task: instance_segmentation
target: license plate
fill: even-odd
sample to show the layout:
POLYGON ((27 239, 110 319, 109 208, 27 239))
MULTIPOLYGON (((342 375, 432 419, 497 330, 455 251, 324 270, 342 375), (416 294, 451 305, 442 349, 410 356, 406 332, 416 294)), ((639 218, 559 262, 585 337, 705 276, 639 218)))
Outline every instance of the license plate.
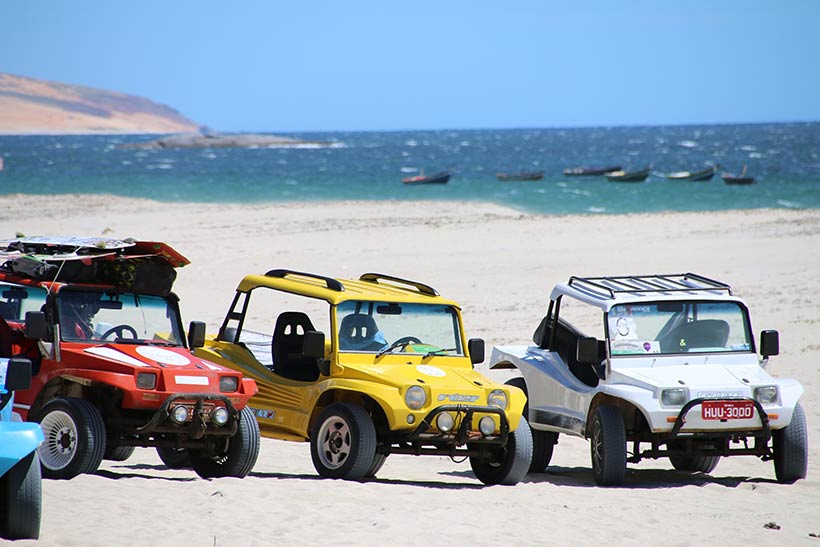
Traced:
POLYGON ((754 417, 754 405, 753 401, 747 400, 739 400, 735 401, 729 400, 717 400, 715 401, 703 401, 701 405, 702 409, 702 418, 705 420, 725 420, 748 419, 754 417))

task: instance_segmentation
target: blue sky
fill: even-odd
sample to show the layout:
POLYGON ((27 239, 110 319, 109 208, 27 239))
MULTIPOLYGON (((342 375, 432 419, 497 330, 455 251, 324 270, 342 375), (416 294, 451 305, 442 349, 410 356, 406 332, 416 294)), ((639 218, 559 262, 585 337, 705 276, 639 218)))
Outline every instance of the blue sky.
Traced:
POLYGON ((173 107, 197 122, 222 131, 317 131, 685 124, 820 120, 820 2, 815 0, 561 1, 348 1, 278 2, 274 1, 142 0, 138 2, 5 0, 0 3, 0 71, 136 94, 173 107))

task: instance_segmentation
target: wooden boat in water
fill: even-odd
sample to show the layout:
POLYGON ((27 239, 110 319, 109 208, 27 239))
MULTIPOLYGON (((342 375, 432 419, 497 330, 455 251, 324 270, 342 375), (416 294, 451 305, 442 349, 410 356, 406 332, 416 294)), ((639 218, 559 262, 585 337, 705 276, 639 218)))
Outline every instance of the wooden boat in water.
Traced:
POLYGON ((666 174, 666 178, 671 180, 686 181, 708 181, 712 179, 719 166, 715 165, 706 169, 694 172, 686 171, 670 173, 666 174))
POLYGON ((519 172, 517 173, 496 173, 496 178, 501 181, 535 181, 543 179, 543 172, 519 172))
POLYGON ((754 183, 754 177, 746 176, 747 171, 747 167, 745 164, 740 174, 736 175, 726 172, 720 174, 722 178, 726 184, 741 185, 746 185, 754 183))
POLYGON ((449 172, 441 172, 439 173, 427 176, 422 173, 415 176, 403 178, 402 181, 405 184, 443 184, 448 182, 451 176, 449 172))
POLYGON ((563 174, 566 176, 600 176, 605 175, 608 173, 622 170, 621 166, 617 165, 615 166, 598 168, 598 167, 587 168, 583 167, 569 168, 563 170, 563 174))
POLYGON ((652 167, 647 167, 641 170, 631 172, 622 170, 610 172, 605 175, 608 180, 614 182, 643 182, 649 175, 652 167))

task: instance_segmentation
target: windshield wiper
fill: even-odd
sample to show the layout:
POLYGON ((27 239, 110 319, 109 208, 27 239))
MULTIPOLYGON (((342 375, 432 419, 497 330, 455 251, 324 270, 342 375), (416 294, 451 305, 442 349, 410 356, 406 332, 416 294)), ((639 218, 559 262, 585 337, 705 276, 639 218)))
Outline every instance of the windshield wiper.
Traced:
POLYGON ((413 342, 403 341, 396 341, 386 347, 382 349, 377 352, 376 357, 380 357, 387 353, 392 353, 396 349, 403 349, 409 345, 413 344, 413 342))
POLYGON ((434 350, 427 352, 423 357, 423 358, 427 358, 436 355, 442 354, 442 352, 457 351, 458 348, 441 348, 443 349, 434 350))

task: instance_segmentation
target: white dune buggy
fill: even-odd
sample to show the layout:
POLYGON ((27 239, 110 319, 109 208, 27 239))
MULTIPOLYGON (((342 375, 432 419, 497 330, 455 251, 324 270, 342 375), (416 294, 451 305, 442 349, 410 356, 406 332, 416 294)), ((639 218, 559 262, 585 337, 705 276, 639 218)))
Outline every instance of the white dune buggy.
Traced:
POLYGON ((573 277, 553 289, 547 313, 533 335, 534 347, 494 347, 490 362, 490 369, 517 369, 521 374, 507 382, 528 392, 528 408, 524 409, 533 433, 532 473, 545 471, 560 433, 590 439, 592 467, 595 480, 600 485, 621 485, 626 476, 626 464, 648 458, 668 457, 675 469, 711 473, 722 456, 751 455, 774 461, 776 480, 787 484, 805 477, 807 466, 807 433, 804 413, 798 401, 804 390, 797 380, 773 378, 765 370, 769 356, 779 354, 778 331, 761 331, 759 360, 746 304, 732 294, 730 285, 694 274, 689 274, 610 277, 573 277), (581 329, 597 335, 590 338, 581 329))

